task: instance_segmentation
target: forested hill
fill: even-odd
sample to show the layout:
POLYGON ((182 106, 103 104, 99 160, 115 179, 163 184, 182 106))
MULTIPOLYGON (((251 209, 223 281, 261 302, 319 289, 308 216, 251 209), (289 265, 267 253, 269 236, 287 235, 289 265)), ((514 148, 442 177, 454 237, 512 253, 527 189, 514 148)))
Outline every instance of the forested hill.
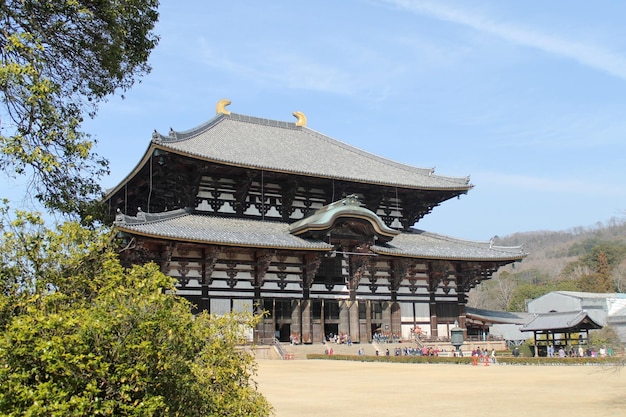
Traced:
POLYGON ((524 311, 526 301, 552 291, 559 290, 601 292, 626 292, 626 218, 618 219, 614 218, 605 223, 599 223, 592 227, 578 227, 564 231, 541 231, 517 233, 507 236, 494 238, 494 245, 507 246, 522 245, 528 256, 520 263, 502 268, 492 278, 471 291, 468 304, 473 307, 497 310, 524 311))

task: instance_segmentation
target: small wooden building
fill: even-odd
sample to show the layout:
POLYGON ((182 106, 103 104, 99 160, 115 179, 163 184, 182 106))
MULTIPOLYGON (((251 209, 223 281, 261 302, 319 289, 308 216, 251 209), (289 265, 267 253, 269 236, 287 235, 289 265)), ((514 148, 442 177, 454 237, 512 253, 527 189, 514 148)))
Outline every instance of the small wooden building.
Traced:
POLYGON ((557 352, 561 347, 567 351, 573 347, 577 348, 581 346, 587 347, 589 336, 589 330, 597 329, 601 329, 602 325, 594 321, 584 309, 579 311, 563 312, 556 312, 540 314, 536 314, 534 318, 519 328, 523 332, 533 332, 534 336, 535 356, 545 356, 549 346, 553 346, 557 352))
POLYGON ((201 126, 182 132, 172 130, 165 136, 155 131, 137 167, 106 196, 114 226, 130 248, 121 254, 125 263, 157 262, 165 273, 178 279, 178 293, 192 301, 197 309, 219 314, 230 311, 269 312, 255 333, 257 342, 276 338, 305 343, 319 342, 332 333, 355 342, 368 342, 377 332, 390 337, 410 338, 417 325, 432 338, 447 338, 450 325, 455 322, 465 329, 467 293, 503 265, 522 260, 525 255, 520 247, 497 247, 488 242, 474 242, 438 235, 414 228, 421 218, 446 200, 465 194, 472 188, 469 179, 436 175, 433 170, 408 166, 369 153, 307 128, 305 115, 295 112, 296 122, 277 121, 230 113, 224 100, 217 104, 217 115, 201 126))

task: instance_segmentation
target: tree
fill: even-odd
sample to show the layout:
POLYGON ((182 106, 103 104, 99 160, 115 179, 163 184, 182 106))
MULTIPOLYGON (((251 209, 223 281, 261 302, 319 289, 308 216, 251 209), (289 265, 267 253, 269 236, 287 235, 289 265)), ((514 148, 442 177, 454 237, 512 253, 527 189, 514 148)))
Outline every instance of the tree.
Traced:
POLYGON ((0 169, 11 175, 31 175, 31 189, 46 208, 64 213, 77 213, 83 216, 92 209, 90 203, 101 195, 99 179, 108 172, 108 161, 93 152, 94 139, 80 129, 85 115, 94 116, 100 103, 117 90, 125 91, 133 85, 135 78, 149 72, 148 56, 159 40, 151 31, 158 17, 158 0, 104 0, 95 2, 83 0, 38 1, 34 0, 5 0, 0 5, 0 96, 2 100, 0 135, 0 169))
POLYGON ((506 271, 500 273, 495 275, 493 280, 495 284, 495 296, 499 303, 499 310, 506 310, 510 303, 517 287, 517 284, 511 274, 506 271))
POLYGON ((526 283, 517 286, 510 300, 507 311, 525 312, 527 308, 527 302, 533 299, 537 298, 550 292, 551 288, 546 285, 537 285, 526 283))
POLYGON ((611 269, 607 258, 603 252, 598 252, 596 263, 596 271, 593 273, 581 276, 577 281, 581 291, 599 293, 614 292, 614 285, 611 276, 611 269))
POLYGON ((174 294, 173 280, 161 273, 155 263, 123 269, 110 245, 110 235, 104 231, 91 231, 73 223, 66 223, 53 230, 46 229, 37 217, 26 213, 18 213, 15 219, 8 219, 6 209, 2 209, 5 220, 1 224, 0 257, 0 332, 0 414, 10 416, 102 416, 106 415, 127 416, 266 416, 272 409, 256 388, 251 378, 255 371, 254 357, 237 347, 241 344, 244 330, 257 324, 258 319, 246 314, 215 316, 204 314, 192 316, 188 302, 174 294))
POLYGON ((614 268, 611 275, 613 280, 614 286, 617 292, 626 292, 626 259, 614 268))

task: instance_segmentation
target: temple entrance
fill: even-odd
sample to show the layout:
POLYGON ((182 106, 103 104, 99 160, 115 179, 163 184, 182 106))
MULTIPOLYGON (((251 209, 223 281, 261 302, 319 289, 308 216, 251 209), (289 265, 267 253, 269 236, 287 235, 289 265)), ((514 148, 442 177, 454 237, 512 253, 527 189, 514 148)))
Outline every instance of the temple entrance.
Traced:
POLYGON ((291 329, 291 325, 286 323, 276 323, 276 327, 275 336, 280 342, 290 342, 291 329))
POLYGON ((328 323, 324 325, 324 334, 325 338, 327 341, 332 340, 333 337, 338 336, 339 330, 339 324, 335 323, 328 323))

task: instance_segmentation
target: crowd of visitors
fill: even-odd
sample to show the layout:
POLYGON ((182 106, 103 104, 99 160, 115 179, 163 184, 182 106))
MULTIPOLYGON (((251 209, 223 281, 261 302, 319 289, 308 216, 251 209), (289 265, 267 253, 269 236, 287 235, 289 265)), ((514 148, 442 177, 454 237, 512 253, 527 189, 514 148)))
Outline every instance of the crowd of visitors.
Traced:
POLYGON ((553 345, 549 345, 547 349, 547 357, 555 357, 557 356, 561 358, 570 357, 610 357, 614 354, 612 348, 607 348, 603 346, 597 351, 595 347, 591 346, 584 347, 580 344, 577 348, 574 346, 569 347, 565 346, 559 346, 558 349, 553 345))

